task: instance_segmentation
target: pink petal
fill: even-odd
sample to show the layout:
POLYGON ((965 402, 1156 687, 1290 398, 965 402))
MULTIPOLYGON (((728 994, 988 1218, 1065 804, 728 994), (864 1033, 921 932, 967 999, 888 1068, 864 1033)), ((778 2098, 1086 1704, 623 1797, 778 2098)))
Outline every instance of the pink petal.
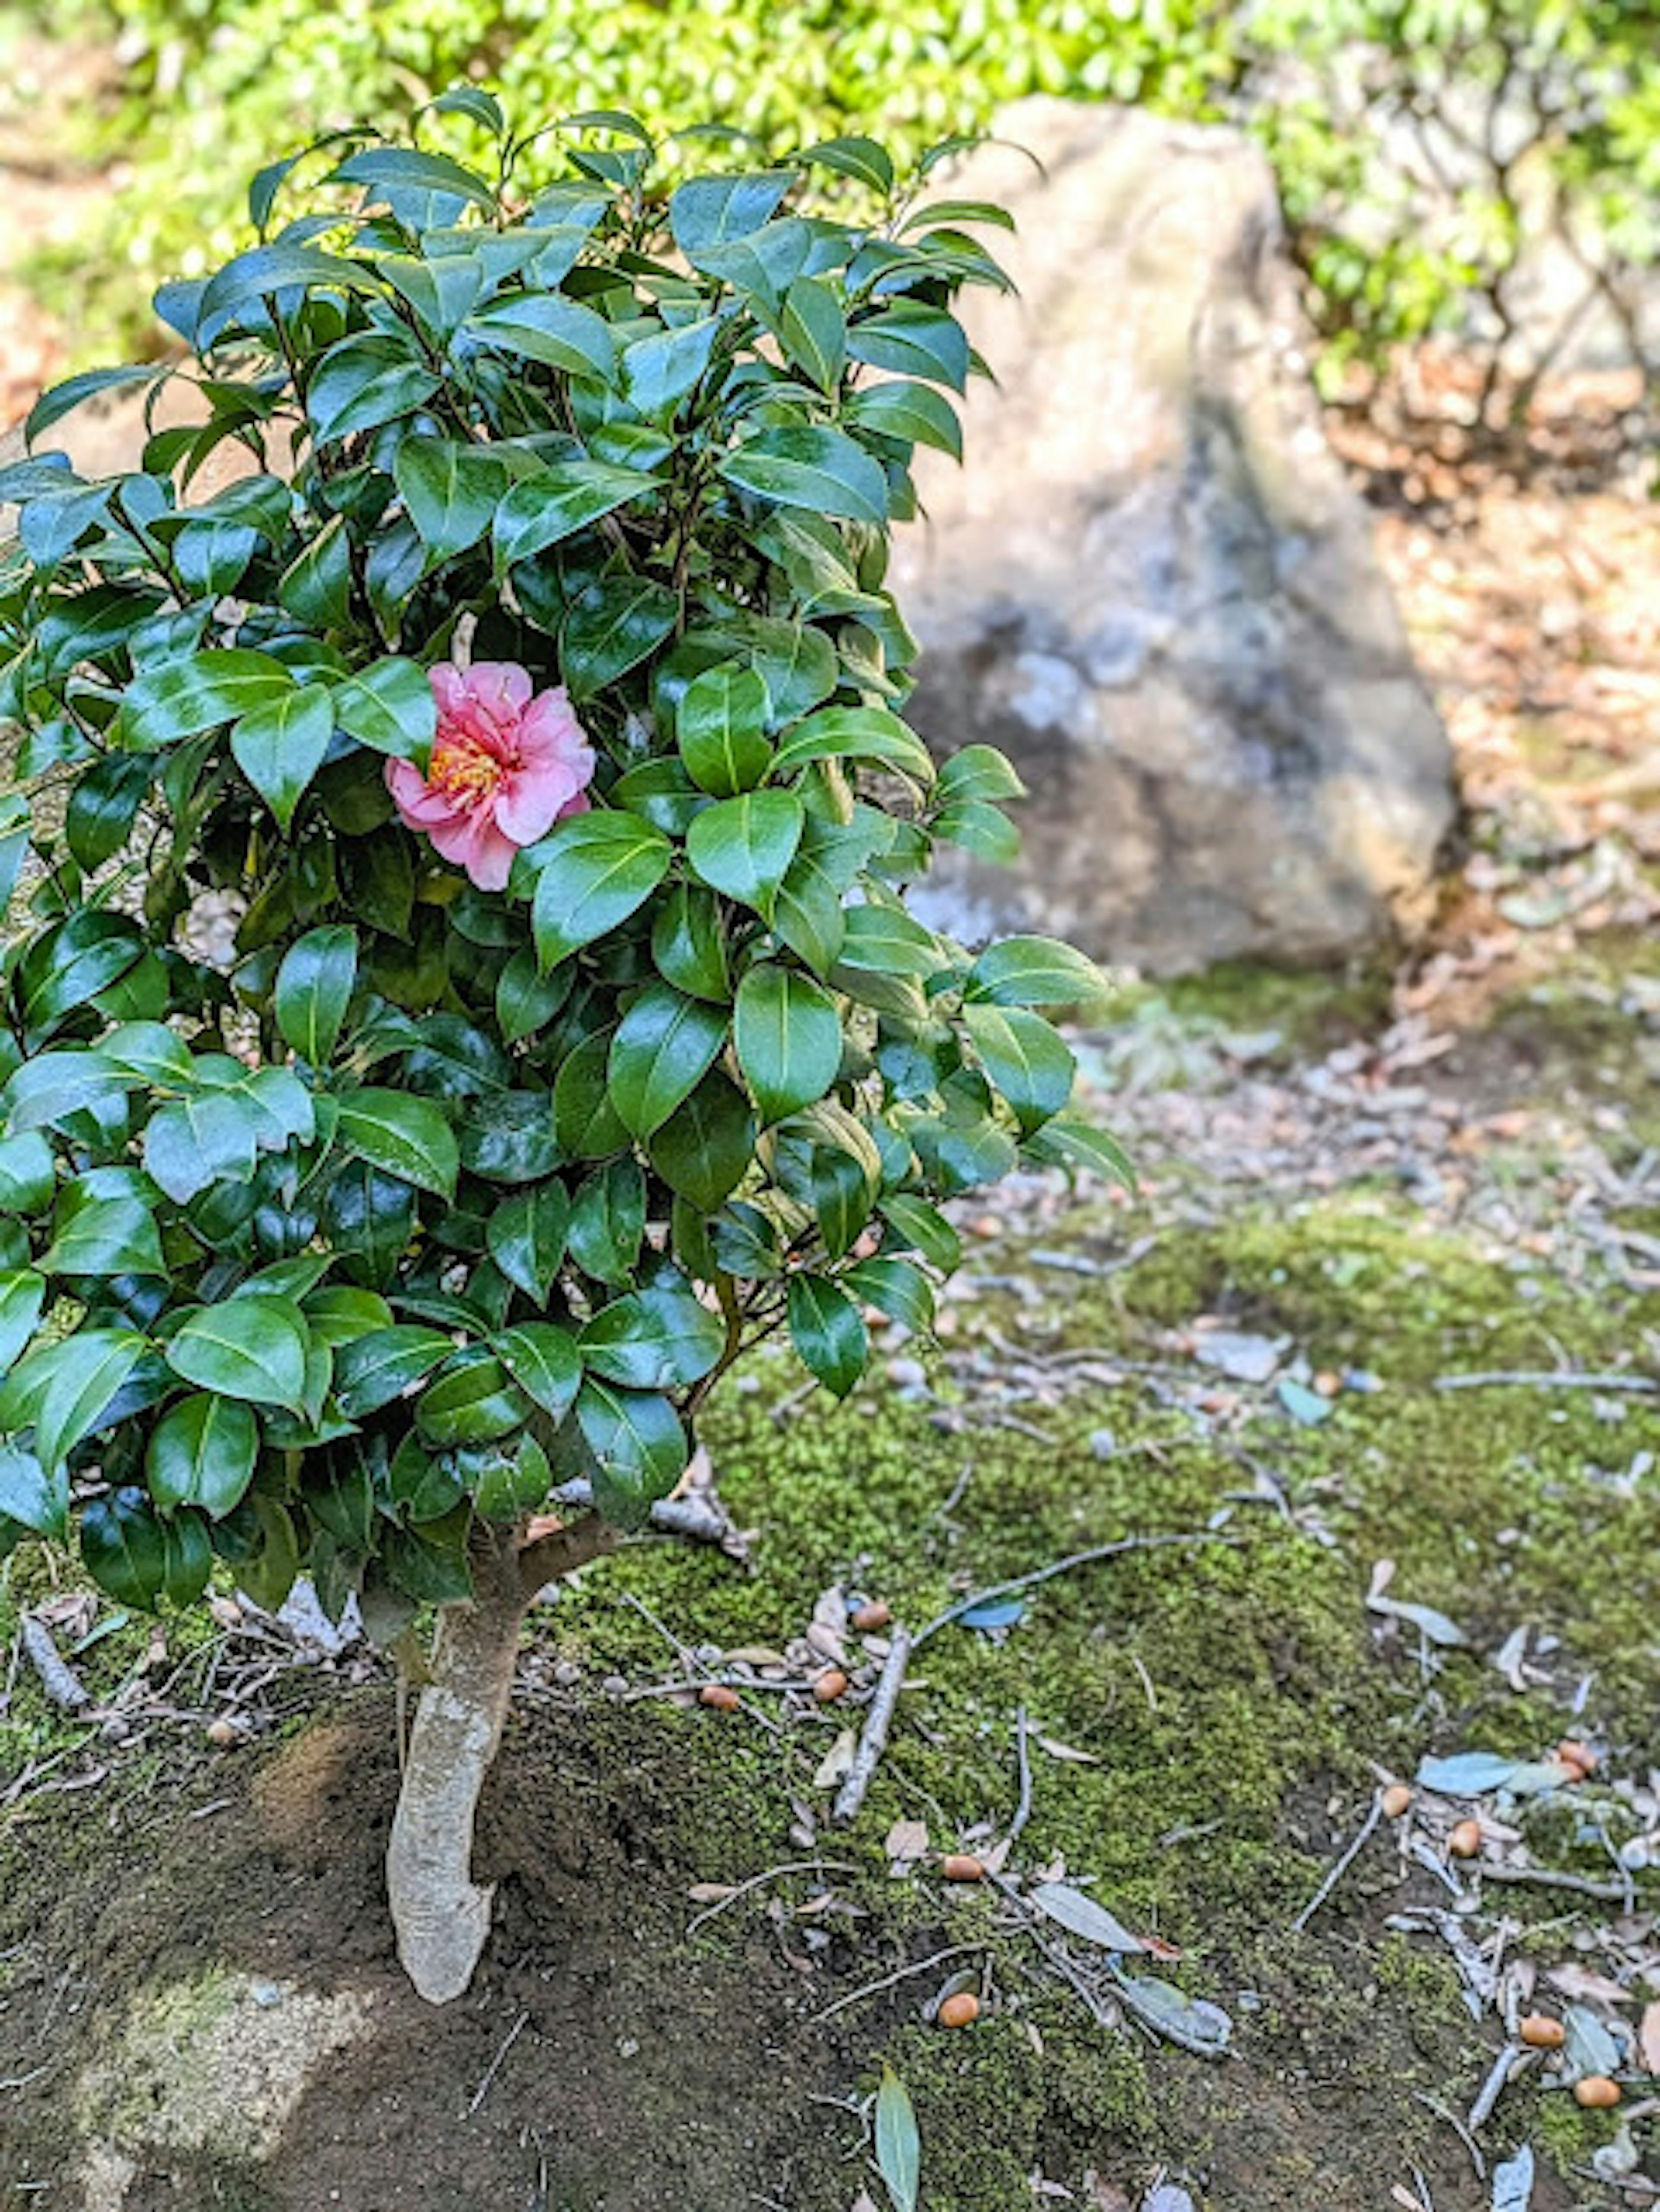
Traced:
POLYGON ((580 787, 580 780, 567 763, 529 764, 510 773, 495 794, 494 816, 500 829, 519 846, 530 843, 544 835, 580 787))
POLYGON ((429 672, 429 681, 441 713, 453 714, 459 712, 466 696, 466 682, 462 672, 451 662, 435 664, 429 672))
POLYGON ((584 789, 578 792, 561 810, 557 819, 563 820, 591 811, 593 803, 587 791, 584 789))
POLYGON ((390 760, 386 768, 386 781, 401 818, 411 830, 424 830, 449 818, 455 811, 453 802, 443 794, 431 790, 413 763, 402 760, 390 760))
POLYGON ((494 890, 505 888, 517 847, 499 831, 488 808, 481 807, 431 832, 431 842, 442 857, 463 866, 472 882, 479 888, 494 890))
POLYGON ((532 684, 527 672, 520 665, 503 662, 475 662, 467 672, 467 686, 472 700, 498 725, 503 727, 514 726, 532 696, 532 684))

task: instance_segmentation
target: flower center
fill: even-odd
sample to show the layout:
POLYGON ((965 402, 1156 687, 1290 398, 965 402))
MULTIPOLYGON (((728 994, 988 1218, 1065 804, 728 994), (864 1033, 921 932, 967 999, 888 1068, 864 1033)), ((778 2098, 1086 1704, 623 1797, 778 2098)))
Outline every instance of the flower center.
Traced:
POLYGON ((428 779, 429 787, 470 810, 489 800, 495 794, 507 772, 507 764, 475 741, 466 738, 447 738, 441 732, 435 744, 428 779))

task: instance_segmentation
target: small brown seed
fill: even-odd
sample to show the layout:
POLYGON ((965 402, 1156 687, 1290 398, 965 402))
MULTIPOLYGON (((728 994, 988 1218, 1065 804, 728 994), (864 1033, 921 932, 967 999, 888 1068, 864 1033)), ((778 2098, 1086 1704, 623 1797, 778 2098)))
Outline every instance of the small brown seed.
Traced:
POLYGON ((1566 2032, 1563 2022, 1549 2015, 1531 2013, 1522 2020, 1517 2029, 1519 2039, 1523 2045, 1533 2048, 1550 2050, 1560 2048, 1565 2043, 1566 2032))
POLYGON ((890 1625, 892 1616, 891 1607, 879 1601, 871 1601, 857 1607, 850 1615, 851 1626, 855 1631, 863 1633, 878 1632, 890 1625))
POLYGON ((1581 1741, 1565 1740, 1557 1746, 1556 1757, 1560 1763, 1577 1770, 1578 1778, 1582 1778, 1596 1769, 1598 1756, 1590 1747, 1581 1741))
POLYGON ((210 1742, 221 1748, 230 1748, 241 1741, 241 1733, 231 1720, 222 1716, 214 1718, 207 1724, 205 1734, 210 1742))
POLYGON ((962 2028, 971 2025, 978 2019, 982 2009, 979 1998, 971 1992, 961 1991, 948 1997, 939 2005, 936 2017, 939 2025, 948 2028, 962 2028))
POLYGON ((1322 1370, 1313 1377, 1313 1388, 1319 1395, 1329 1399, 1335 1399, 1341 1393, 1343 1387, 1342 1376, 1330 1370, 1322 1370))
POLYGON ((1412 1806, 1414 1794, 1410 1787, 1403 1783, 1397 1783, 1386 1787, 1381 1796, 1381 1807, 1384 1816, 1393 1820, 1402 1818, 1412 1806))
POLYGON ((1467 1819, 1457 1823, 1448 1836, 1448 1848, 1454 1856, 1467 1858, 1475 1857, 1481 1851, 1481 1831, 1480 1822, 1474 1819, 1467 1819))
POLYGON ((732 1711, 739 1709, 742 1702, 739 1692, 729 1686, 718 1683, 710 1683, 703 1686, 699 1692, 699 1702, 704 1706, 723 1711, 732 1711))
POLYGON ((1608 2077, 1602 2075, 1587 2075, 1575 2083, 1573 2092, 1575 2100, 1583 2107, 1592 2109, 1609 2109, 1621 2102, 1622 2092, 1619 2084, 1608 2077))
POLYGON ((984 1879, 985 1867, 980 1859, 970 1854, 954 1854, 945 1856, 940 1869, 945 1879, 951 1881, 965 1882, 979 1881, 984 1879))
POLYGON ((848 1686, 847 1674, 838 1668, 831 1668, 826 1669, 818 1676, 813 1685, 813 1695, 819 1703, 835 1702, 844 1695, 848 1686))

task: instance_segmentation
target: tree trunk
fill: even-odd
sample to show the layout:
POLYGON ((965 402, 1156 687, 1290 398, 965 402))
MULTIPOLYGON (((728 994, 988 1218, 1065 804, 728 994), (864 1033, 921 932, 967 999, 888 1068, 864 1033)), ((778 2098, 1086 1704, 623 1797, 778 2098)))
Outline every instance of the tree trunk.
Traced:
POLYGON ((387 1887, 400 1960, 419 1995, 435 2005, 450 2002, 468 1988, 489 1933, 494 1888, 473 1882, 471 1869, 476 1813, 482 1788, 500 1744, 512 1692, 520 1626, 529 1601, 542 1586, 611 1547, 612 1534, 595 1518, 550 1531, 522 1549, 517 1538, 502 1531, 473 1555, 473 1601, 443 1609, 428 1680, 420 1692, 386 1857, 387 1887))

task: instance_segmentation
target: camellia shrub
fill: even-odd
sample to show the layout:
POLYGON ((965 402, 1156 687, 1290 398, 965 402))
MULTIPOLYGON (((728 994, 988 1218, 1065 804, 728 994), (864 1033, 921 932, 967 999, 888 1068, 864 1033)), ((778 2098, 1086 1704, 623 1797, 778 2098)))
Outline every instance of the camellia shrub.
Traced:
POLYGON ((696 1410, 735 1360, 775 1336, 838 1398, 860 1380, 873 1309, 921 1334, 958 1241, 939 1204, 1030 1162, 1122 1165, 1111 1142, 1068 1116, 1073 1058, 1043 1012, 1092 998, 1102 979, 1064 944, 1018 937, 973 953, 916 920, 904 897, 939 840, 1006 854, 1016 778, 993 749, 967 743, 938 767, 898 714, 915 647, 884 582, 891 524, 912 513, 915 447, 959 447, 956 398, 978 365, 952 307, 963 287, 1004 281, 978 236, 1000 210, 936 198, 868 140, 820 145, 788 167, 660 185, 659 147, 617 114, 515 137, 490 95, 466 88, 438 103, 490 149, 477 163, 363 134, 262 172, 250 195, 260 245, 159 298, 186 360, 72 379, 33 410, 30 457, 0 475, 17 534, 0 559, 0 704, 17 779, 0 830, 10 899, 0 1122, 0 1543, 73 1540, 92 1579, 124 1606, 191 1605, 218 1575, 274 1607, 303 1570, 336 1613, 354 1594, 383 1638, 438 1609, 388 1859, 403 1959, 435 2001, 467 1985, 490 1905, 468 1873, 474 1804, 500 1735, 527 1599, 642 1523, 682 1478, 696 1410), (173 404, 133 474, 86 483, 48 441, 74 405, 137 380, 173 404), (859 225, 812 212, 813 173, 854 173, 883 214, 859 225))

